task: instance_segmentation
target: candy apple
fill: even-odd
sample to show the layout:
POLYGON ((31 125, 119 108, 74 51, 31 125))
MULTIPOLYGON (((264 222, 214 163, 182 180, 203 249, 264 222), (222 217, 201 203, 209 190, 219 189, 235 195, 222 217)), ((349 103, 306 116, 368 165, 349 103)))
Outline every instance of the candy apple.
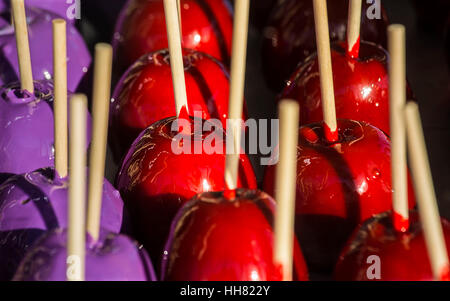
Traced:
MULTIPOLYGON (((406 232, 396 231, 392 222, 392 212, 385 212, 370 219, 363 223, 352 236, 347 245, 343 250, 335 270, 335 279, 342 281, 366 281, 371 280, 394 281, 430 281, 434 280, 421 223, 416 212, 411 212, 410 217, 410 227, 406 232)), ((443 219, 441 221, 446 243, 447 249, 450 249, 450 224, 447 220, 443 219)), ((442 278, 449 280, 449 271, 443 271, 442 278)))
MULTIPOLYGON (((19 81, 0 88, 0 181, 4 180, 8 174, 21 174, 54 165, 54 138, 53 105, 54 100, 52 83, 48 81, 34 81, 34 94, 21 90, 19 81)), ((90 116, 87 125, 89 144, 90 138, 90 116)))
MULTIPOLYGON (((214 130, 201 131, 203 123, 203 130, 208 126, 216 127, 208 121, 204 122, 195 118, 184 119, 190 127, 186 132, 184 126, 182 131, 178 133, 177 119, 173 117, 155 123, 140 134, 133 144, 125 158, 117 178, 116 185, 121 194, 130 215, 131 225, 135 237, 144 244, 154 262, 159 262, 169 233, 171 223, 178 209, 196 194, 208 191, 221 191, 225 189, 224 173, 225 163, 225 151, 224 134, 219 124, 214 130), (200 123, 200 130, 191 130, 200 123), (213 146, 208 148, 208 140, 213 146), (199 145, 200 149, 195 150, 199 145)), ((256 189, 256 179, 251 165, 247 157, 243 154, 240 161, 239 176, 239 187, 256 189)))
MULTIPOLYGON (((288 79, 298 64, 302 62, 311 54, 316 51, 316 45, 313 6, 313 1, 309 0, 288 0, 284 1, 279 1, 275 6, 272 12, 267 25, 264 30, 263 55, 263 62, 264 72, 269 86, 277 91, 281 90, 285 81, 288 79)), ((346 39, 348 12, 348 0, 334 0, 327 1, 330 32, 331 41, 345 41, 346 39)), ((386 34, 388 21, 386 13, 383 7, 380 7, 380 19, 368 19, 365 13, 362 16, 361 31, 361 39, 379 44, 385 47, 387 42, 387 38, 386 34)), ((363 12, 368 11, 370 5, 363 1, 363 12)))
MULTIPOLYGON (((303 250, 310 272, 331 272, 338 258, 340 251, 357 225, 376 214, 390 210, 392 206, 392 196, 390 162, 390 142, 387 136, 380 130, 363 122, 339 119, 338 124, 339 140, 335 143, 329 143, 325 137, 323 122, 300 127, 297 166, 296 233, 303 250)), ((274 195, 274 184, 275 170, 274 166, 269 166, 266 171, 264 182, 264 190, 270 194, 274 195)), ((410 189, 410 200, 414 199, 411 187, 410 189)), ((410 201, 412 207, 414 201, 410 201)))
MULTIPOLYGON (((151 263, 145 250, 139 247, 138 243, 128 237, 127 236, 102 230, 98 240, 93 240, 88 234, 86 243, 85 276, 85 281, 152 281, 156 280, 155 274, 151 263)), ((67 230, 63 229, 56 229, 45 234, 31 249, 27 254, 21 263, 13 279, 15 281, 65 281, 67 276, 67 230)))
MULTIPOLYGON (((114 91, 112 103, 110 109, 110 123, 111 141, 116 159, 120 160, 139 133, 154 122, 176 115, 172 76, 170 66, 170 58, 168 50, 162 50, 144 56, 134 64, 124 75, 114 91)), ((184 53, 184 67, 189 111, 190 115, 199 114, 204 119, 214 118, 221 120, 224 126, 228 115, 229 81, 229 76, 223 65, 209 55, 186 49, 184 53)))
MULTIPOLYGON (((117 23, 113 42, 118 63, 118 71, 122 72, 143 55, 152 52, 168 47, 163 0, 132 0, 125 5, 117 23)), ((232 25, 232 14, 229 3, 224 0, 181 0, 181 12, 182 46, 186 48, 197 50, 208 54, 222 61, 225 65, 229 65, 231 47, 232 25)))
MULTIPOLYGON (((337 118, 343 118, 364 121, 375 126, 389 134, 389 82, 387 66, 388 60, 388 53, 382 48, 372 43, 361 42, 359 56, 355 59, 347 55, 343 43, 334 44, 331 53, 337 118)), ((311 55, 295 72, 281 94, 281 98, 293 98, 299 101, 301 108, 301 125, 323 121, 319 69, 317 55, 311 55)), ((413 98, 412 93, 408 87, 408 100, 413 98)))
MULTIPOLYGON (((51 80, 53 74, 52 37, 53 39, 52 24, 52 20, 61 17, 54 13, 33 7, 27 8, 27 15, 28 33, 32 66, 32 72, 34 80, 51 80)), ((91 63, 91 56, 81 34, 76 29, 73 24, 67 23, 67 66, 69 71, 67 75, 67 83, 69 91, 76 91, 82 82, 87 80, 89 68, 91 63)), ((19 79, 19 69, 14 28, 10 23, 10 16, 0 15, 4 22, 0 22, 0 85, 6 85, 19 79)))
MULTIPOLYGON (((25 254, 42 235, 48 231, 61 227, 67 227, 68 197, 68 188, 69 182, 68 178, 60 179, 53 168, 44 168, 25 174, 12 176, 0 186, 0 280, 10 280, 25 254)), ((106 180, 104 180, 102 195, 101 227, 108 231, 115 233, 120 231, 122 223, 123 202, 118 191, 106 180)))

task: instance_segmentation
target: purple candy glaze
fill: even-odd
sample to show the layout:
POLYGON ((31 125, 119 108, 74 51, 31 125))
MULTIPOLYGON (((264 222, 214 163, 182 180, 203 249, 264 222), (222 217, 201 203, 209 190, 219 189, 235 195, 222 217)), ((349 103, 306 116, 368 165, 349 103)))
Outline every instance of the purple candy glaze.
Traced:
MULTIPOLYGON (((139 248, 138 244, 127 236, 101 231, 99 240, 95 243, 87 234, 86 251, 85 280, 90 281, 152 281, 156 280, 155 274, 151 263, 147 254, 143 248, 139 248)), ((15 281, 62 281, 66 280, 67 239, 67 231, 62 229, 57 229, 43 236, 27 254, 18 269, 13 279, 15 281)))
MULTIPOLYGON (((54 13, 61 17, 65 18, 69 21, 68 15, 68 11, 72 4, 66 2, 66 0, 25 0, 25 4, 27 8, 32 7, 43 9, 54 13)), ((10 4, 11 0, 0 0, 0 12, 10 11, 10 4)))
MULTIPOLYGON (((67 227, 68 195, 68 179, 59 179, 52 168, 45 168, 27 174, 12 176, 0 186, 0 280, 10 280, 25 253, 43 233, 53 229, 67 227)), ((108 231, 115 233, 119 232, 122 224, 123 202, 118 191, 105 179, 103 189, 103 198, 101 216, 101 227, 108 231)))
POLYGON ((35 82, 35 95, 32 95, 26 91, 22 93, 19 83, 15 83, 5 87, 0 90, 0 173, 20 174, 31 171, 36 169, 53 165, 54 156, 53 145, 53 114, 52 109, 53 97, 52 93, 53 87, 50 82, 35 82))
MULTIPOLYGON (((51 79, 53 73, 52 19, 61 17, 50 12, 36 8, 29 7, 27 11, 28 28, 33 76, 35 80, 51 79)), ((82 79, 86 76, 91 62, 91 57, 82 37, 73 25, 67 24, 68 90, 77 92, 77 88, 82 79)), ((17 56, 16 43, 13 26, 9 25, 10 20, 7 19, 0 23, 0 37, 0 85, 18 80, 19 69, 17 56)))
MULTIPOLYGON (((19 83, 14 83, 0 89, 0 174, 20 174, 32 171, 37 169, 54 165, 54 142, 53 105, 53 87, 51 82, 47 81, 34 82, 35 92, 33 96, 28 91, 21 91, 19 83)), ((90 141, 91 127, 91 120, 88 116, 88 141, 90 141)))

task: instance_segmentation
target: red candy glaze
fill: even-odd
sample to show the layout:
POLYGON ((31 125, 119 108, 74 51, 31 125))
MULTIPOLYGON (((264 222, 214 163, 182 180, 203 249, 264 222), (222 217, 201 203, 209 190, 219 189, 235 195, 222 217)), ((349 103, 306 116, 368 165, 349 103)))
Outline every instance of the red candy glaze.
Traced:
MULTIPOLYGON (((163 0, 131 0, 124 9, 115 30, 114 45, 116 49, 116 56, 119 61, 119 70, 123 71, 141 56, 168 47, 163 0)), ((211 55, 228 65, 230 58, 232 30, 232 13, 229 5, 226 0, 181 0, 182 46, 186 48, 197 50, 211 55)))
MULTIPOLYGON (((153 262, 159 262, 167 238, 172 220, 179 208, 196 194, 208 191, 221 191, 226 189, 224 178, 225 156, 224 133, 215 131, 202 134, 190 136, 183 135, 179 136, 177 132, 171 131, 175 118, 168 118, 154 124, 147 129, 136 139, 126 157, 117 178, 116 185, 122 196, 129 213, 134 236, 147 248, 153 262), (201 149, 198 153, 194 153, 194 142, 200 141, 206 143, 205 139, 214 140, 224 154, 207 154, 211 149, 201 149), (187 145, 188 141, 191 141, 192 154, 181 153, 182 148, 187 145)), ((256 189, 256 179, 251 164, 246 155, 241 155, 239 172, 238 187, 256 189)), ((193 119, 190 118, 191 131, 197 133, 193 119)))
MULTIPOLYGON (((362 122, 339 119, 338 124, 338 130, 339 138, 337 143, 329 143, 324 136, 323 122, 306 126, 300 128, 297 165, 296 233, 303 250, 310 271, 327 272, 332 270, 337 260, 339 253, 352 232, 359 223, 374 215, 392 209, 392 195, 390 164, 390 142, 383 132, 374 127, 362 122)), ((270 166, 266 171, 264 182, 264 190, 274 196, 275 166, 270 166)), ((409 194, 412 195, 412 187, 409 194)))
MULTIPOLYGON (((277 91, 281 90, 284 84, 295 70, 297 66, 316 50, 315 30, 312 0, 286 0, 284 1, 278 1, 274 8, 264 31, 263 52, 263 66, 268 85, 277 91)), ((333 0, 327 1, 330 33, 330 37, 333 42, 346 40, 346 36, 348 17, 348 0, 333 0)), ((361 32, 361 40, 373 42, 386 48, 387 38, 386 34, 388 21, 387 15, 383 7, 380 19, 369 20, 364 12, 362 15, 361 32)), ((367 12, 370 5, 363 1, 363 6, 362 11, 367 12)))
MULTIPOLYGON (((166 49, 144 56, 131 67, 124 75, 115 90, 110 112, 110 138, 116 160, 120 160, 131 144, 141 131, 157 121, 176 115, 169 53, 166 49)), ((189 114, 194 116, 194 112, 199 112, 201 118, 206 119, 214 118, 222 121, 224 125, 228 114, 229 84, 229 75, 221 63, 207 55, 190 50, 184 50, 184 64, 189 114)))
MULTIPOLYGON (((389 134, 389 83, 387 67, 387 54, 385 50, 373 44, 362 42, 360 49, 360 59, 353 59, 346 55, 345 47, 334 45, 332 52, 332 63, 335 94, 336 112, 338 118, 366 121, 389 134)), ((316 54, 307 59, 304 64, 299 67, 281 94, 281 98, 292 98, 299 101, 301 109, 301 124, 305 125, 323 120, 318 60, 316 54)))
MULTIPOLYGON (((335 271, 335 276, 336 280, 355 281, 381 280, 388 281, 429 281, 433 280, 433 276, 420 221, 416 213, 411 212, 410 217, 411 227, 405 232, 399 232, 395 230, 392 221, 392 212, 385 212, 367 221, 362 225, 355 232, 348 244, 343 251, 341 255, 335 271), (367 263, 367 258, 373 255, 378 256, 380 264, 380 273, 381 279, 369 279, 367 274, 372 275, 372 270, 367 273, 368 268, 373 265, 373 262, 367 263)), ((446 220, 442 219, 442 225, 444 232, 447 247, 450 251, 450 223, 446 220)), ((442 271, 442 281, 448 276, 448 269, 442 271)))
MULTIPOLYGON (((350 47, 352 48, 348 49, 347 50, 347 55, 351 57, 349 58, 356 59, 359 57, 360 45, 361 41, 359 36, 355 44, 350 47)), ((349 48, 348 46, 347 48, 349 48)))
MULTIPOLYGON (((236 193, 236 198, 231 200, 224 197, 223 193, 217 192, 206 193, 196 196, 180 210, 172 225, 172 231, 166 249, 170 251, 167 260, 163 261, 163 280, 202 281, 282 281, 282 271, 281 266, 273 263, 273 214, 275 203, 267 194, 256 190, 238 189, 236 193)), ((296 280, 307 280, 308 276, 305 263, 297 241, 295 239, 294 258, 294 276, 296 280)))

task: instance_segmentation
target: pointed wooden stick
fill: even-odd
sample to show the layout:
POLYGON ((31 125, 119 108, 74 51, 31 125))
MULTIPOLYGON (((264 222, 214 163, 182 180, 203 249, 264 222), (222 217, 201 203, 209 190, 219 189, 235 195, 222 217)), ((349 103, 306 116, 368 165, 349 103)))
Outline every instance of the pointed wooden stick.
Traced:
POLYGON ((347 28, 347 53, 350 57, 355 58, 359 57, 360 39, 361 13, 362 9, 362 0, 350 0, 349 3, 348 21, 347 28))
POLYGON ((95 241, 99 238, 104 177, 107 143, 108 126, 112 64, 112 47, 108 44, 101 43, 96 45, 95 50, 94 88, 93 93, 93 130, 92 143, 90 153, 90 158, 88 202, 87 231, 95 241))
POLYGON ((25 11, 24 0, 12 0, 12 8, 15 31, 15 34, 17 46, 17 52, 18 56, 21 87, 22 90, 26 90, 31 93, 34 93, 34 87, 32 73, 32 69, 30 52, 28 36, 28 31, 25 11))
POLYGON ((324 132, 328 141, 332 142, 337 141, 338 137, 335 102, 331 56, 327 6, 326 0, 313 0, 316 36, 321 87, 322 105, 325 127, 324 132))
POLYGON ((419 210, 420 217, 433 273, 436 280, 441 280, 448 277, 449 269, 449 259, 442 227, 431 171, 428 158, 418 105, 413 102, 409 102, 406 106, 405 110, 407 130, 409 156, 419 210))
POLYGON ((85 212, 86 190, 86 142, 87 98, 81 94, 74 94, 70 100, 70 127, 71 131, 70 136, 70 153, 69 162, 70 166, 69 187, 68 224, 67 261, 67 280, 74 281, 83 281, 85 272, 85 212))
POLYGON ((404 107, 406 103, 406 57, 405 34, 405 29, 403 25, 391 25, 388 29, 388 46, 391 60, 389 66, 389 83, 390 105, 390 124, 391 146, 391 167, 393 195, 394 224, 397 231, 406 231, 409 227, 409 215, 408 200, 407 177, 406 133, 404 113, 404 107))
POLYGON ((233 144, 227 146, 227 150, 225 172, 225 179, 228 189, 232 190, 237 188, 238 172, 241 143, 241 128, 244 100, 244 94, 247 50, 248 28, 250 0, 240 0, 236 2, 235 11, 232 46, 232 53, 230 83, 230 96, 227 129, 227 133, 231 134, 227 140, 227 144, 233 144), (227 151, 229 146, 232 150, 231 152, 227 151))
POLYGON ((67 102, 68 98, 67 87, 67 61, 66 26, 66 21, 63 19, 56 19, 52 21, 53 27, 53 46, 54 92, 54 116, 55 162, 55 168, 60 178, 64 178, 67 176, 68 168, 68 128, 67 124, 68 120, 67 115, 67 102))
POLYGON ((277 204, 275 215, 275 225, 274 229, 275 233, 274 260, 276 264, 281 264, 283 271, 283 281, 292 281, 293 269, 294 229, 295 205, 296 185, 296 178, 298 134, 299 114, 299 105, 297 101, 293 100, 281 100, 279 107, 280 128, 279 155, 279 160, 276 171, 276 193, 275 197, 277 204))
POLYGON ((182 52, 180 26, 178 18, 177 0, 164 0, 164 6, 168 38, 170 57, 170 62, 174 89, 175 101, 177 115, 178 117, 183 107, 185 107, 188 111, 186 88, 182 52))

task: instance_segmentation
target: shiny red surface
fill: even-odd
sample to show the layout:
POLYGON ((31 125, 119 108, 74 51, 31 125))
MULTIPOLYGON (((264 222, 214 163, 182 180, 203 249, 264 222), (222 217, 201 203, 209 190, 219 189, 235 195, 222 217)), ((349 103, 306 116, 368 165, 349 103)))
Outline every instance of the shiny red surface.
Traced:
POLYGON ((445 23, 448 17, 450 17, 450 2, 447 0, 431 0, 427 1, 417 0, 410 1, 414 4, 416 11, 417 19, 420 26, 431 33, 435 34, 437 33, 441 33, 445 26, 445 23))
MULTIPOLYGON (((326 141, 323 130, 323 123, 319 123, 300 127, 297 166, 296 233, 305 255, 310 271, 328 272, 332 270, 342 248, 352 232, 359 223, 377 214, 392 209, 391 201, 390 142, 383 132, 374 127, 362 122, 346 120, 338 120, 338 128, 339 138, 338 143, 333 145, 326 141)), ((275 166, 269 166, 266 171, 263 190, 274 196, 275 166)), ((413 192, 410 184, 410 200, 413 204, 413 192)))
MULTIPOLYGON (((392 212, 386 212, 367 221, 356 230, 351 239, 341 255, 335 271, 335 279, 347 281, 367 281, 371 280, 398 281, 429 281, 433 280, 433 276, 420 221, 417 214, 412 211, 410 217, 411 221, 411 225, 408 231, 403 233, 395 230, 392 223, 392 212), (367 270, 374 262, 367 263, 367 258, 372 255, 378 256, 380 260, 380 265, 381 279, 369 279, 367 275, 367 270)), ((450 223, 446 220, 442 219, 442 225, 444 232, 447 247, 450 251, 450 223)))
MULTIPOLYGON (((229 4, 224 0, 181 0, 182 46, 186 48, 197 50, 211 55, 228 65, 230 57, 232 30, 232 13, 229 4)), ((119 22, 115 37, 120 70, 124 70, 142 55, 168 47, 163 0, 134 0, 129 3, 122 16, 123 21, 119 22)))
MULTIPOLYGON (((180 140, 176 132, 171 132, 171 127, 176 118, 168 118, 154 124, 142 133, 132 146, 125 159, 117 178, 116 185, 122 196, 129 213, 134 236, 143 243, 152 258, 152 262, 159 262, 172 220, 179 208, 196 194, 208 191, 221 191, 226 189, 224 179, 225 154, 208 154, 212 150, 205 148, 198 153, 176 155, 172 148, 172 142, 177 153, 189 140, 193 149, 195 140, 215 139, 215 143, 225 153, 225 146, 222 142, 223 134, 208 132, 203 135, 193 136, 183 135, 184 140, 180 140)), ((251 164, 246 155, 241 155, 239 173, 238 186, 252 189, 256 188, 256 179, 251 164)), ((194 129, 193 119, 190 118, 192 129, 194 129)))
MULTIPOLYGON (((274 202, 266 193, 244 189, 237 189, 236 198, 230 200, 224 197, 221 192, 206 193, 195 196, 178 214, 172 225, 171 239, 168 243, 169 254, 167 260, 163 262, 164 280, 201 281, 282 281, 282 273, 281 266, 273 263, 273 220, 274 202)), ((308 275, 301 251, 295 239, 294 260, 294 273, 296 280, 308 280, 308 275)))
MULTIPOLYGON (((118 162, 141 131, 157 121, 176 115, 172 76, 170 68, 170 58, 168 50, 162 50, 143 57, 132 66, 124 75, 114 91, 113 100, 110 109, 110 139, 118 162)), ((228 114, 229 86, 229 76, 223 65, 208 55, 190 50, 184 50, 184 59, 185 77, 189 114, 194 117, 195 112, 199 113, 198 117, 205 119, 215 118, 221 120, 224 125, 228 114)))
MULTIPOLYGON (((316 50, 315 32, 313 6, 311 0, 286 0, 284 1, 278 1, 273 10, 264 31, 263 52, 263 63, 264 71, 268 84, 278 92, 282 89, 284 81, 288 80, 291 75, 295 70, 297 66, 316 50)), ((348 0, 334 0, 327 1, 330 33, 331 41, 346 41, 346 33, 348 13, 348 0)), ((373 42, 386 47, 387 39, 386 35, 388 20, 386 13, 382 7, 382 19, 369 20, 364 13, 362 16, 361 31, 361 40, 373 42)), ((363 6, 362 11, 365 13, 370 5, 363 1, 363 6)))
MULTIPOLYGON (((366 121, 389 134, 389 83, 387 67, 388 54, 379 46, 362 42, 360 49, 360 59, 353 59, 346 55, 345 47, 334 45, 332 52, 332 65, 335 94, 336 112, 338 118, 366 121)), ((298 68, 281 94, 281 98, 291 98, 299 100, 301 116, 300 120, 302 125, 323 121, 323 115, 321 101, 320 79, 318 61, 315 55, 307 59, 305 63, 298 68)))

